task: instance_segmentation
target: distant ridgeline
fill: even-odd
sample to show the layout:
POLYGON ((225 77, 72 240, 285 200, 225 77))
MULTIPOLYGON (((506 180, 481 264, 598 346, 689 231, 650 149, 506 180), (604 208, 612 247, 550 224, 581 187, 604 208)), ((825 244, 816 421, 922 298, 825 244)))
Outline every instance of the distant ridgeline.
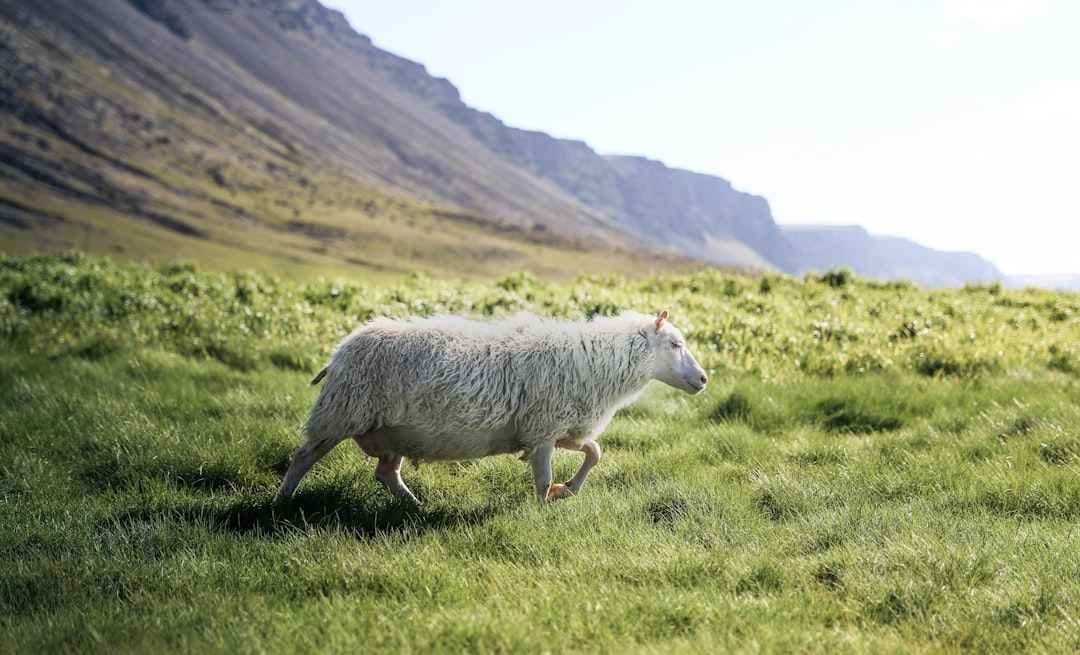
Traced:
POLYGON ((378 49, 339 13, 310 0, 0 0, 0 108, 7 126, 0 136, 0 236, 16 251, 73 247, 139 257, 244 258, 318 267, 425 268, 438 250, 441 271, 470 258, 505 259, 507 268, 533 266, 521 253, 539 243, 569 239, 577 251, 601 248, 613 253, 663 253, 664 262, 695 260, 740 268, 798 272, 849 266, 861 274, 940 286, 1002 279, 995 266, 973 255, 937 252, 903 240, 872 237, 859 228, 787 228, 776 225, 765 198, 737 191, 723 178, 675 169, 642 157, 601 156, 584 143, 508 127, 492 115, 467 107, 450 81, 429 75, 424 66, 378 49), (469 249, 479 227, 503 239, 497 244, 469 249), (470 229, 439 216, 465 217, 470 229))

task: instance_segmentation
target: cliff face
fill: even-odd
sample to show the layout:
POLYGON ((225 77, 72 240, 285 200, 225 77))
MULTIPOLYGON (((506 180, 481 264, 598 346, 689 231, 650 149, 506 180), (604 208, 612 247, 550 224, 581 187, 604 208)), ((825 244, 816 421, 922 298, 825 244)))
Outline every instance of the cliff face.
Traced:
POLYGON ((619 219, 645 234, 674 233, 669 237, 683 251, 707 260, 757 268, 778 267, 785 270, 789 268, 789 257, 785 242, 764 198, 737 191, 724 179, 667 167, 659 162, 636 157, 608 157, 616 175, 624 210, 619 219))
POLYGON ((602 156, 580 141, 556 139, 544 133, 510 128, 489 114, 473 110, 456 99, 442 101, 439 107, 444 114, 467 129, 471 135, 505 160, 549 181, 593 210, 653 241, 658 241, 691 256, 714 263, 740 267, 789 269, 787 246, 764 198, 737 191, 723 178, 668 167, 661 162, 633 156, 602 156))
POLYGON ((821 240, 780 229, 763 198, 738 191, 719 177, 675 169, 645 158, 600 155, 584 143, 509 127, 492 115, 467 107, 450 81, 429 75, 422 65, 381 50, 350 26, 343 15, 311 0, 0 0, 0 109, 7 126, 0 139, 0 203, 13 221, 64 219, 47 194, 88 202, 194 237, 206 236, 220 223, 288 222, 318 204, 355 205, 373 220, 383 220, 375 205, 326 190, 360 184, 418 202, 459 209, 531 230, 629 249, 672 252, 716 264, 797 272, 808 267, 847 265, 864 274, 889 277, 947 266, 937 277, 922 273, 915 280, 956 278, 985 270, 955 257, 928 257, 906 264, 916 253, 901 242, 875 241, 876 257, 867 257, 867 243, 836 241, 825 257, 821 240))

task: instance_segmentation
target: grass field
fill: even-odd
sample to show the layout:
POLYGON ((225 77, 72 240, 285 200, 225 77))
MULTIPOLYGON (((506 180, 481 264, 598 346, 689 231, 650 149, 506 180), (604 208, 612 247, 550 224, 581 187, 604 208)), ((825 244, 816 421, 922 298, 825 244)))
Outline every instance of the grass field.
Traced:
MULTIPOLYGON (((185 265, 149 267, 71 255, 0 259, 0 614, 0 653, 174 652, 606 653, 737 652, 1077 652, 1080 643, 1080 295, 984 286, 942 291, 873 282, 839 271, 803 278, 734 276, 713 272, 632 280, 593 276, 549 284, 519 273, 488 284, 412 276, 390 284, 348 280, 291 281, 251 272, 222 273, 185 265), (346 443, 320 462, 304 481, 292 506, 276 514, 269 504, 317 391, 305 385, 338 339, 369 316, 447 312, 482 317, 524 310, 576 318, 626 309, 668 310, 713 380, 705 394, 693 398, 654 383, 640 402, 622 411, 601 438, 605 455, 579 496, 538 508, 527 467, 512 456, 422 466, 402 472, 423 505, 395 501, 373 480, 373 464, 346 443)), ((581 457, 564 453, 555 459, 556 478, 571 476, 581 457)))

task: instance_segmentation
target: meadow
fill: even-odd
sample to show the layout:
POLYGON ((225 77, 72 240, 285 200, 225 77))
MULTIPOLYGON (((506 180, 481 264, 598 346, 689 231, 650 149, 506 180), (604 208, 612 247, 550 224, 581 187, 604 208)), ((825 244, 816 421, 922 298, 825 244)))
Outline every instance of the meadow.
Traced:
MULTIPOLYGON (((706 272, 632 279, 591 275, 552 283, 520 272, 488 282, 409 276, 397 280, 287 279, 251 271, 219 272, 188 264, 144 266, 70 253, 0 259, 0 653, 150 652, 649 653, 1078 652, 1080 646, 1080 295, 991 285, 932 290, 859 278, 844 270, 797 277, 706 272), (605 453, 579 496, 537 507, 527 466, 512 456, 408 467, 402 474, 422 505, 392 499, 373 478, 374 463, 345 443, 321 461, 302 483, 293 504, 276 511, 270 503, 318 390, 305 386, 340 338, 371 316, 451 313, 483 318, 522 311, 578 318, 631 309, 669 312, 712 379, 706 393, 693 398, 655 383, 599 438, 605 453)), ((554 459, 557 480, 573 474, 581 455, 564 453, 554 459)))

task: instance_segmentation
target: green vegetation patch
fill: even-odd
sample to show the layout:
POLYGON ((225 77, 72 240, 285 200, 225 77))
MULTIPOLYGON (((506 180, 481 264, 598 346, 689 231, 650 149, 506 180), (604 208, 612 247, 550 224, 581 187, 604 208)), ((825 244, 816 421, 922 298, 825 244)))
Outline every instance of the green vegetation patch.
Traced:
MULTIPOLYGON (((1075 652, 1079 647, 1080 407, 1077 403, 1080 300, 1072 294, 984 287, 940 291, 872 282, 850 275, 748 278, 713 271, 633 280, 588 276, 555 283, 518 273, 487 284, 411 275, 393 282, 346 279, 289 280, 253 271, 216 273, 191 265, 121 264, 74 254, 0 259, 0 515, 8 528, 0 541, 0 652, 822 652, 1075 652), (537 508, 527 467, 511 456, 409 467, 402 473, 424 504, 394 500, 373 479, 373 464, 347 442, 318 463, 285 510, 270 504, 317 390, 306 385, 339 339, 371 316, 448 313, 487 318, 522 311, 576 318, 628 309, 668 310, 713 380, 705 394, 693 398, 657 384, 617 416, 601 439, 605 455, 579 496, 537 508)), ((581 462, 580 453, 558 453, 555 477, 567 479, 581 462)))

